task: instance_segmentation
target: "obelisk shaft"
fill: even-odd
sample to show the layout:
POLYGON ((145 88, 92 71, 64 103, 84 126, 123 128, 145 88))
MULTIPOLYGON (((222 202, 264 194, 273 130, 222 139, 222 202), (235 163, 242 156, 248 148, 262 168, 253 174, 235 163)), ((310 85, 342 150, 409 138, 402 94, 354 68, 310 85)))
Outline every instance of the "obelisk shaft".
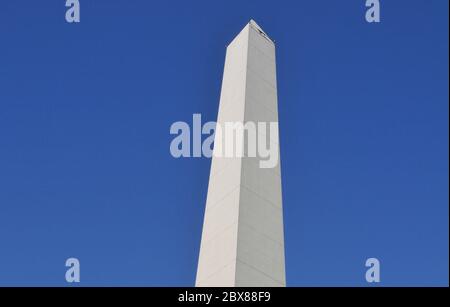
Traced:
MULTIPOLYGON (((285 267, 280 163, 274 168, 261 168, 258 162, 260 158, 238 157, 229 158, 221 157, 213 157, 211 167, 196 281, 196 286, 285 286, 285 267)), ((226 122, 278 122, 275 45, 254 21, 250 21, 227 48, 217 125, 222 125, 226 122)), ((279 149, 277 138, 276 143, 279 149)))

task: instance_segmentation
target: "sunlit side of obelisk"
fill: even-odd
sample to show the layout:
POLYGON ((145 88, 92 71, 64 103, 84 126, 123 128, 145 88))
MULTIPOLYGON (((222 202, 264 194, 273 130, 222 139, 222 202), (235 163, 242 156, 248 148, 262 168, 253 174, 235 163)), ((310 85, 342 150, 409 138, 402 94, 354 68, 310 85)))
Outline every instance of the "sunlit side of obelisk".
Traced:
MULTIPOLYGON (((214 156, 212 160, 196 280, 196 286, 285 286, 285 266, 280 161, 274 168, 260 168, 259 158, 240 157, 228 158, 214 156)), ((226 122, 278 122, 277 91, 275 53, 275 44, 254 21, 250 21, 227 47, 217 124, 220 125, 226 122)), ((278 139, 275 140, 279 151, 278 139)))

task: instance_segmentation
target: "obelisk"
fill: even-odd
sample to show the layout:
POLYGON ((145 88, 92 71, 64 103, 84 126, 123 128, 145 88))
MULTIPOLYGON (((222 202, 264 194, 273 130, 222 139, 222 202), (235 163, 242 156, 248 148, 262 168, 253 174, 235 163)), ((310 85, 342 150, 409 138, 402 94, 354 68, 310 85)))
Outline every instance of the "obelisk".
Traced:
MULTIPOLYGON (((281 176, 279 159, 274 168, 260 168, 260 157, 221 157, 213 156, 211 166, 196 280, 196 286, 252 287, 261 286, 285 286, 285 266, 281 176)), ((217 124, 221 125, 227 122, 278 122, 277 84, 276 79, 275 44, 252 19, 227 47, 217 124)), ((277 138, 276 143, 279 158, 279 143, 277 138)), ((219 141, 216 134, 215 142, 219 141)))

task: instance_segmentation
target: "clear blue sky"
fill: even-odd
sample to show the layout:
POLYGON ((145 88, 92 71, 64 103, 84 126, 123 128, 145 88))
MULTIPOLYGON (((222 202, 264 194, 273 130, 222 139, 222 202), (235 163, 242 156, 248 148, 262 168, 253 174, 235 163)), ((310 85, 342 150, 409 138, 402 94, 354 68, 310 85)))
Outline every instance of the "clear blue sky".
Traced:
POLYGON ((226 45, 252 17, 277 43, 280 130, 285 226, 287 283, 291 286, 365 285, 365 259, 376 256, 381 262, 381 285, 448 285, 449 256, 448 217, 449 136, 448 131, 448 0, 381 1, 381 24, 366 24, 364 0, 344 1, 169 1, 81 0, 81 24, 66 24, 64 0, 42 1, 2 1, 0 8, 0 285, 65 285, 65 260, 71 256, 80 259, 82 285, 134 285, 189 286, 194 284, 210 164, 210 159, 173 159, 169 151, 169 126, 176 120, 190 121, 193 113, 201 113, 204 120, 216 120, 226 45))

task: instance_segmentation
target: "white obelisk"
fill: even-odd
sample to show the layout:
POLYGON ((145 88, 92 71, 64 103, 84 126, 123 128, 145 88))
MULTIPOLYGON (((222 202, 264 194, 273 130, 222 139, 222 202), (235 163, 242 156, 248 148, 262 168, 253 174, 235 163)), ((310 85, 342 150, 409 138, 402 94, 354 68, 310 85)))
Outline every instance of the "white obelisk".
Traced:
MULTIPOLYGON (((285 286, 285 270, 281 178, 279 159, 275 168, 260 168, 260 158, 238 157, 231 158, 213 157, 211 167, 201 243, 196 280, 196 286, 285 286)), ((235 38, 227 48, 217 125, 227 122, 278 122, 275 47, 274 43, 252 19, 235 38)), ((278 138, 276 144, 279 155, 278 138)))

